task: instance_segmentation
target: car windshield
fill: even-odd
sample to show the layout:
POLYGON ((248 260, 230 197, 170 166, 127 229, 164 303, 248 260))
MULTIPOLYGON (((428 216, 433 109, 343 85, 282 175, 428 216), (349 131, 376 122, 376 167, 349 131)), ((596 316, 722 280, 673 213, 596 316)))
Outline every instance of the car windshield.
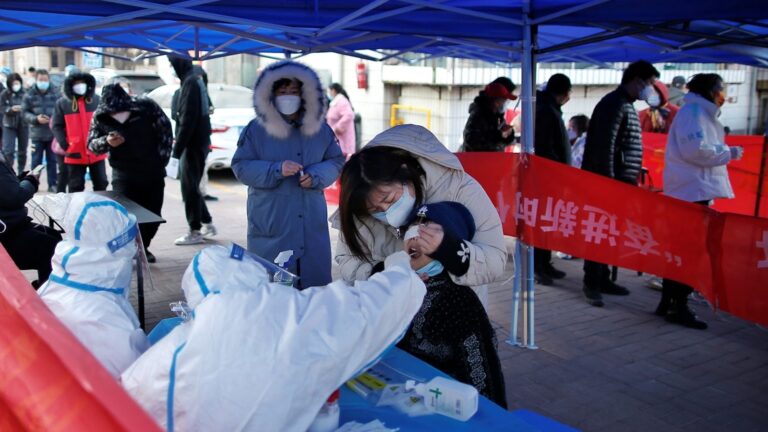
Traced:
POLYGON ((165 82, 158 76, 136 75, 121 75, 110 80, 114 82, 122 78, 126 79, 129 81, 133 94, 139 96, 144 95, 161 86, 165 85, 165 82))

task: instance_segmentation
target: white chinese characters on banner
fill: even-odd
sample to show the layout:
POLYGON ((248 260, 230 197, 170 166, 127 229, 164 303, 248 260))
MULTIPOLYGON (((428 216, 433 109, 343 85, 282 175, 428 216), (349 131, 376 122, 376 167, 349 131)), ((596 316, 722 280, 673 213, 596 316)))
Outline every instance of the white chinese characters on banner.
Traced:
MULTIPOLYGON (((546 204, 543 214, 539 215, 539 198, 530 198, 523 196, 521 192, 516 192, 514 213, 517 224, 522 223, 529 227, 538 227, 543 232, 556 232, 567 238, 579 233, 584 242, 596 245, 607 244, 611 247, 617 247, 619 239, 623 240, 622 246, 635 250, 639 255, 646 256, 654 255, 665 258, 667 263, 672 263, 677 267, 682 267, 683 261, 681 257, 659 249, 660 243, 654 239, 651 228, 637 223, 628 219, 624 220, 623 231, 618 230, 622 222, 617 215, 597 207, 585 204, 582 209, 587 214, 579 218, 579 207, 574 202, 552 197, 546 197, 546 204), (581 229, 577 231, 579 224, 581 229)), ((768 231, 764 237, 765 246, 758 241, 758 245, 766 248, 766 260, 762 261, 757 265, 768 267, 768 231)))
POLYGON ((565 202, 559 198, 555 203, 553 197, 548 197, 545 215, 541 216, 542 221, 551 223, 549 225, 540 227, 545 232, 558 231, 566 238, 574 234, 577 221, 576 217, 579 207, 572 202, 565 202))
POLYGON ((768 231, 762 231, 762 240, 755 243, 758 248, 762 248, 764 259, 757 261, 757 268, 760 269, 768 268, 768 231))

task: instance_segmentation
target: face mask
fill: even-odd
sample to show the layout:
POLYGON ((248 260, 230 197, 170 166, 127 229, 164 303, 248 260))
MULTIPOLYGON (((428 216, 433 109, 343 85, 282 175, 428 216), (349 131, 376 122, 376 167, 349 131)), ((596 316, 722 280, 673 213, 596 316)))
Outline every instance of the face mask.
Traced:
POLYGON ((73 92, 77 95, 83 95, 86 93, 87 89, 87 84, 83 83, 79 83, 81 84, 77 84, 73 85, 73 92))
POLYGON ((642 100, 647 101, 648 101, 650 97, 654 94, 655 94, 655 90, 653 86, 649 84, 642 89, 638 97, 642 100))
POLYGON ((43 91, 47 91, 49 88, 49 82, 45 81, 43 82, 37 82, 36 85, 39 90, 43 91))
POLYGON ((21 84, 17 83, 14 83, 12 86, 13 93, 14 92, 19 92, 21 89, 21 84))
POLYGON ((567 132, 569 141, 572 141, 578 138, 578 137, 577 133, 573 130, 569 129, 567 132))
POLYGON ((715 104, 719 107, 722 107, 726 100, 725 93, 726 92, 720 91, 715 94, 714 100, 715 104))
POLYGON ((444 271, 444 267, 437 259, 432 261, 416 271, 417 274, 426 274, 431 277, 437 276, 444 271))
POLYGON ((294 95, 280 95, 275 98, 275 104, 278 111, 284 115, 290 115, 295 113, 299 110, 301 103, 301 97, 294 95))
POLYGON ((130 115, 130 111, 122 111, 124 112, 119 112, 111 113, 110 116, 117 121, 122 124, 123 123, 127 120, 130 115))
POLYGON ((405 224, 406 220, 410 214, 415 204, 415 198, 411 196, 406 185, 403 185, 403 192, 400 198, 394 203, 384 212, 379 212, 372 214, 373 217, 393 227, 398 228, 405 224))
POLYGON ((655 92, 646 100, 649 105, 650 106, 656 108, 660 106, 661 102, 660 96, 656 93, 655 92))

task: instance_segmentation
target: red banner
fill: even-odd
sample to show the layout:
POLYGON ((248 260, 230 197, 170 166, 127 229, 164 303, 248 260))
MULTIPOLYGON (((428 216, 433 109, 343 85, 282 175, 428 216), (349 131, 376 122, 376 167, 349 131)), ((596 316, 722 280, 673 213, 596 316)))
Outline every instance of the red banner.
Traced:
POLYGON ((521 157, 517 154, 481 153, 459 153, 459 157, 466 171, 478 180, 496 206, 502 220, 505 234, 520 238, 532 245, 564 252, 583 258, 670 278, 693 286, 718 307, 754 322, 768 325, 768 219, 723 213, 698 205, 671 198, 535 156, 521 157))
MULTIPOLYGON (((754 216, 759 182, 760 182, 760 168, 763 157, 763 152, 766 151, 763 136, 741 135, 730 135, 726 137, 726 144, 742 146, 744 150, 744 157, 740 160, 731 162, 728 166, 729 176, 736 198, 715 200, 714 209, 725 212, 754 216)), ((663 190, 663 178, 664 156, 668 135, 653 133, 643 133, 643 145, 644 149, 643 164, 649 171, 650 179, 655 189, 663 190)), ((768 217, 768 188, 768 176, 764 176, 761 202, 759 216, 768 217)))
POLYGON ((4 248, 0 245, 0 430, 83 431, 159 431, 158 426, 131 398, 97 361, 57 319, 48 309, 16 267, 4 248))

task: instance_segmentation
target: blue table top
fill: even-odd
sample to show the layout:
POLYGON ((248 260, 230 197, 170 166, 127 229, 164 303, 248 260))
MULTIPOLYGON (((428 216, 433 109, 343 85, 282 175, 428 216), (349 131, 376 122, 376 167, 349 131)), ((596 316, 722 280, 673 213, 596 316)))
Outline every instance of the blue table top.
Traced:
MULTIPOLYGON (((342 386, 340 399, 341 417, 340 425, 350 421, 365 423, 378 419, 389 428, 400 428, 401 432, 434 430, 445 431, 510 431, 533 432, 572 432, 577 430, 527 410, 506 411, 486 398, 481 396, 478 411, 472 418, 465 422, 458 421, 438 414, 418 417, 409 417, 388 406, 376 407, 346 386, 342 386)), ((409 376, 417 377, 423 381, 428 381, 437 376, 448 376, 439 370, 395 347, 381 360, 389 366, 409 376)))

